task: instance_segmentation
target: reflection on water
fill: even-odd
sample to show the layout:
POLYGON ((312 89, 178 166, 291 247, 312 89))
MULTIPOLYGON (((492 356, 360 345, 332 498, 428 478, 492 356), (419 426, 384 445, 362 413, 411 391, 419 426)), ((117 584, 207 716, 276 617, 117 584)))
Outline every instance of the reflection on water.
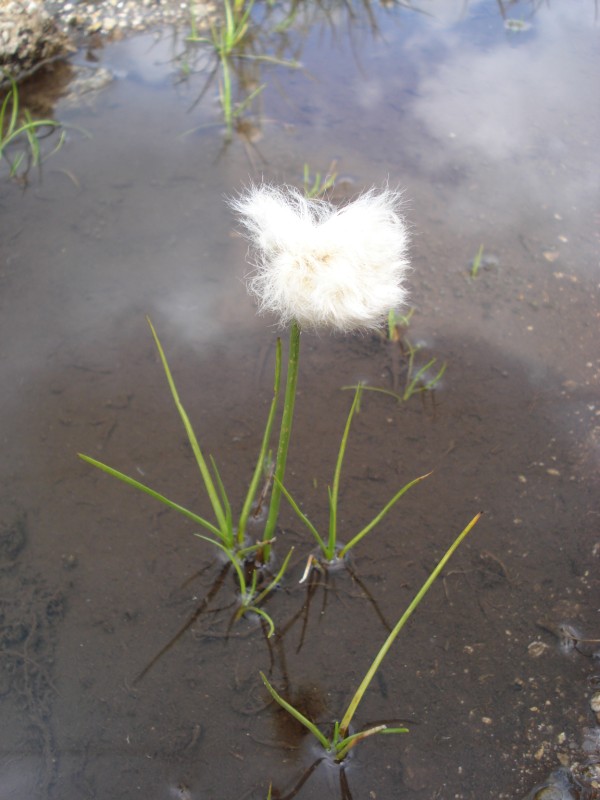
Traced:
MULTIPOLYGON (((386 619, 395 619, 465 519, 481 507, 486 517, 394 649, 364 703, 360 724, 391 717, 411 720, 409 736, 366 745, 346 774, 354 798, 516 798, 549 783, 585 795, 585 728, 596 725, 589 703, 595 687, 596 650, 563 649, 556 631, 576 630, 583 640, 597 640, 599 425, 597 163, 593 149, 600 130, 595 88, 597 23, 594 3, 421 2, 417 12, 405 4, 377 6, 270 7, 263 13, 282 28, 268 40, 273 54, 302 61, 302 71, 264 63, 251 80, 267 83, 249 117, 261 137, 237 137, 224 149, 215 83, 202 92, 213 60, 210 51, 195 47, 192 70, 181 72, 190 45, 166 30, 94 51, 99 67, 114 76, 104 86, 70 96, 59 65, 39 95, 71 129, 67 142, 25 191, 4 179, 1 185, 3 257, 0 274, 3 447, 0 517, 0 696, 4 723, 0 737, 0 794, 4 797, 266 797, 268 783, 285 796, 314 758, 297 738, 286 736, 257 676, 264 669, 293 696, 318 697, 314 712, 323 725, 339 711, 383 639, 360 583, 342 577, 310 598, 299 584, 308 544, 290 515, 282 542, 291 541, 303 555, 269 609, 281 627, 308 603, 305 635, 297 622, 270 650, 249 620, 226 641, 226 607, 202 616, 135 687, 132 681, 193 614, 219 571, 189 525, 78 464, 76 451, 94 454, 202 513, 193 467, 146 329, 147 312, 158 327, 182 396, 208 451, 218 454, 227 486, 244 486, 252 467, 269 398, 275 331, 259 317, 244 289, 245 249, 223 200, 260 175, 301 185, 305 162, 316 172, 337 161, 339 201, 360 187, 385 181, 405 186, 408 216, 414 226, 411 329, 448 368, 433 405, 369 394, 349 442, 341 502, 349 531, 388 500, 393 488, 432 469, 436 471, 420 495, 406 496, 352 567, 386 619), (469 266, 482 244, 490 259, 472 280, 469 266), (507 30, 506 19, 528 22, 528 30, 507 30)), ((323 487, 330 478, 349 399, 339 388, 362 380, 379 387, 388 379, 386 350, 377 338, 305 337, 295 444, 290 454, 290 488, 321 524, 326 517, 323 487)), ((317 769, 297 797, 339 797, 339 778, 317 769)), ((222 605, 233 599, 234 585, 226 584, 222 605)), ((91 66, 81 53, 69 69, 91 66)))

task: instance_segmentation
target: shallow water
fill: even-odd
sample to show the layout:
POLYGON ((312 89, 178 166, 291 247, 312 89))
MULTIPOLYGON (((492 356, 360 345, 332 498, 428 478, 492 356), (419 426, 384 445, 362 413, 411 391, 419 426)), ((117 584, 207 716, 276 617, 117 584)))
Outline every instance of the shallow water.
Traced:
MULTIPOLYGON (((115 76, 104 89, 70 98, 63 68, 32 87, 70 127, 66 144, 23 189, 2 180, 1 352, 3 429, 0 547, 1 672, 0 798, 265 798, 270 780, 280 797, 290 792, 316 757, 310 745, 267 700, 258 672, 271 669, 273 680, 324 723, 340 714, 387 632, 380 617, 393 624, 452 539, 479 509, 484 516, 396 643, 357 714, 358 725, 389 718, 407 721, 410 734, 363 743, 345 771, 353 798, 523 798, 558 768, 596 759, 582 744, 596 722, 588 704, 597 684, 600 434, 598 168, 597 21, 593 2, 507 4, 505 16, 530 22, 527 32, 506 31, 499 2, 422 2, 422 13, 402 7, 333 7, 299 15, 285 35, 258 43, 274 55, 302 60, 303 70, 255 63, 247 84, 267 83, 242 128, 225 146, 214 82, 201 96, 211 62, 168 30, 94 50, 95 64, 115 76), (435 474, 408 493, 375 533, 358 545, 352 565, 361 585, 342 571, 311 595, 304 634, 302 616, 269 648, 255 623, 242 620, 225 639, 235 590, 228 576, 214 603, 140 681, 135 679, 194 612, 222 569, 189 523, 77 460, 78 450, 100 458, 203 513, 207 506, 144 319, 148 313, 157 326, 188 412, 236 498, 241 497, 257 452, 268 407, 276 332, 255 310, 244 289, 245 249, 223 200, 253 178, 301 183, 303 163, 322 171, 337 161, 339 201, 370 184, 402 185, 413 230, 410 337, 449 368, 434 395, 399 405, 389 396, 369 393, 353 428, 343 475, 341 524, 350 537, 408 480, 433 469, 435 474), (485 259, 477 279, 469 279, 469 265, 483 243, 485 259)), ((287 482, 315 520, 325 523, 326 493, 351 396, 340 388, 359 380, 391 388, 389 349, 378 338, 303 335, 298 407, 287 482)), ((310 599, 298 582, 310 544, 295 518, 285 510, 278 545, 295 544, 297 556, 284 588, 267 605, 281 631, 310 599)), ((337 772, 321 764, 296 794, 304 799, 342 796, 337 772)), ((597 797, 583 781, 572 797, 597 797)), ((72 65, 89 68, 82 52, 72 65)))

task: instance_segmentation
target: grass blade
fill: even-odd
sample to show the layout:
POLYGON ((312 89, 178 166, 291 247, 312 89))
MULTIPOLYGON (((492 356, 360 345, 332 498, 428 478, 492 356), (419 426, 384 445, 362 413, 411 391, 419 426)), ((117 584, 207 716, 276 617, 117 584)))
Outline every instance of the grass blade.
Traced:
POLYGON ((340 725, 340 733, 345 736, 352 719, 360 702, 383 660, 396 638, 410 617, 414 612, 452 555, 480 518, 482 513, 478 513, 469 523, 454 541, 425 582, 392 631, 379 651, 353 697, 340 725))
POLYGON ((281 697, 271 685, 261 670, 260 675, 267 689, 275 701, 292 716, 312 733, 326 750, 330 749, 331 744, 314 723, 313 723, 306 717, 289 703, 281 697))
POLYGON ((353 417, 359 406, 362 393, 362 386, 360 383, 356 388, 354 399, 345 426, 335 467, 333 483, 329 499, 330 511, 328 549, 330 559, 334 557, 337 534, 337 509, 341 471, 347 445, 347 442, 353 417))
MULTIPOLYGON (((293 420, 298 374, 301 329, 297 322, 293 322, 290 331, 286 387, 274 476, 275 480, 272 490, 268 516, 263 539, 272 539, 274 535, 278 517, 281 497, 293 420)), ((265 548, 265 558, 269 557, 269 549, 265 548)))
POLYGON ((267 638, 271 638, 275 632, 275 627, 274 622, 270 615, 265 610, 253 605, 242 605, 236 614, 236 620, 250 611, 255 613, 266 621, 269 629, 268 631, 267 638))
POLYGON ((428 391, 435 387, 441 379, 445 372, 447 367, 447 362, 444 362, 442 366, 434 378, 427 382, 423 388, 423 391, 428 391))
POLYGON ((280 484, 277 476, 274 476, 275 483, 280 485, 280 489, 296 514, 311 532, 316 540, 324 555, 327 555, 327 546, 315 527, 305 514, 301 510, 293 498, 283 484, 280 484))
MULTIPOLYGON (((434 357, 422 367, 417 372, 408 384, 404 392, 403 397, 404 401, 409 400, 411 396, 422 388, 415 389, 421 377, 435 362, 436 358, 434 357)), ((408 375, 412 375, 412 366, 414 362, 414 356, 412 351, 409 358, 409 368, 408 375)))
POLYGON ((430 472, 413 480, 408 483, 395 495, 375 518, 366 526, 349 542, 348 542, 340 552, 341 559, 351 549, 368 533, 380 522, 402 496, 413 486, 430 476, 433 472, 430 472))
POLYGON ((277 585, 283 577, 295 548, 291 547, 279 570, 273 579, 269 583, 266 588, 261 591, 253 601, 256 604, 260 603, 277 585))
POLYGON ((238 578, 242 600, 247 597, 247 584, 244 572, 234 551, 229 548, 220 542, 199 533, 194 533, 196 537, 209 542, 218 548, 225 554, 232 564, 236 572, 238 578))
POLYGON ((273 426, 280 394, 281 374, 281 356, 282 348, 281 339, 278 337, 276 347, 276 357, 273 396, 257 462, 254 472, 239 519, 237 536, 238 544, 243 544, 248 518, 256 495, 272 433, 273 426))
POLYGON ((234 548, 232 520, 232 512, 230 503, 222 480, 214 458, 211 454, 209 457, 221 499, 225 511, 226 519, 227 545, 234 548))
POLYGON ((133 478, 103 463, 84 454, 78 453, 78 455, 81 459, 104 472, 145 493, 181 514, 204 527, 220 538, 222 538, 221 531, 213 524, 182 506, 170 500, 163 495, 155 491, 149 487, 133 478))
POLYGON ((222 532, 220 538, 226 538, 227 524, 226 515, 222 506, 205 460, 188 416, 181 402, 165 355, 159 339, 151 320, 147 318, 167 379, 174 401, 185 429, 204 482, 214 513, 222 532))

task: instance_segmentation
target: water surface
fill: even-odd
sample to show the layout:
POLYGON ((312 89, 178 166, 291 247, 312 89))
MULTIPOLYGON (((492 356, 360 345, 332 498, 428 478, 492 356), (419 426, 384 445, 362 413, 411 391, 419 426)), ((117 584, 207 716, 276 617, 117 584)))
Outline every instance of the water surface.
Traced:
MULTIPOLYGON (((408 721, 409 735, 365 743, 346 770, 353 798, 523 798, 558 769, 597 758, 581 745, 596 722, 588 704, 597 684, 598 601, 599 352, 597 21, 593 3, 423 2, 419 11, 400 6, 302 8, 284 35, 266 35, 286 9, 268 12, 259 45, 275 56, 302 61, 302 69, 254 63, 244 68, 244 87, 267 84, 227 144, 214 82, 202 93, 213 65, 205 50, 186 48, 182 34, 165 30, 94 50, 94 64, 114 76, 102 90, 64 98, 69 76, 58 66, 39 90, 69 128, 67 144, 21 187, 2 181, 1 353, 3 429, 0 564, 1 697, 0 794, 4 798, 265 798, 271 780, 277 796, 289 794, 316 756, 306 741, 267 700, 257 672, 264 670, 323 724, 340 714, 387 632, 380 617, 393 624, 455 535, 479 509, 484 517, 397 642, 359 711, 357 724, 393 718, 408 721), (209 512, 145 322, 149 313, 160 332, 188 412, 236 498, 241 498, 256 455, 268 407, 276 333, 271 320, 258 318, 244 287, 245 249, 224 199, 259 177, 301 184, 303 165, 323 171, 337 163, 339 202, 371 184, 403 186, 413 234, 410 337, 448 369, 434 396, 400 405, 386 395, 369 394, 353 429, 343 476, 341 524, 350 537, 410 478, 434 470, 356 550, 353 567, 364 589, 343 572, 316 589, 306 612, 270 648, 253 620, 241 621, 225 639, 235 589, 228 578, 213 605, 139 682, 135 678, 194 612, 222 569, 189 523, 76 460, 78 450, 104 460, 204 514, 209 512), (482 244, 485 258, 477 279, 469 279, 469 265, 482 244), (506 18, 526 21, 528 30, 507 31, 506 18)), ((314 520, 326 522, 326 492, 351 396, 340 387, 359 381, 391 388, 389 349, 375 336, 334 337, 303 334, 299 398, 288 481, 314 520)), ((299 580, 311 543, 287 510, 278 547, 294 543, 298 556, 283 589, 267 605, 281 631, 310 598, 299 580)), ((320 766, 296 794, 305 799, 342 796, 337 772, 320 766)), ((564 797, 593 798, 584 779, 564 797)), ((82 52, 71 68, 90 67, 82 52)))

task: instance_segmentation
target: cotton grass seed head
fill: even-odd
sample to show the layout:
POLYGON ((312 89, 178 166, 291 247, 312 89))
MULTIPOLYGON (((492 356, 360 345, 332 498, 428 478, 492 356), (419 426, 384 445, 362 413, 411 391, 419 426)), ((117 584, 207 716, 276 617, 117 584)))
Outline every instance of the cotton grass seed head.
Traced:
POLYGON ((378 327, 391 309, 401 306, 407 294, 403 284, 408 268, 407 252, 408 238, 407 227, 399 211, 401 195, 388 189, 367 191, 352 202, 339 208, 324 200, 308 199, 294 187, 277 187, 265 184, 251 187, 230 204, 240 216, 252 248, 256 271, 249 279, 249 290, 258 300, 261 311, 275 313, 283 326, 295 320, 303 327, 314 328, 328 327, 344 332, 378 327))

